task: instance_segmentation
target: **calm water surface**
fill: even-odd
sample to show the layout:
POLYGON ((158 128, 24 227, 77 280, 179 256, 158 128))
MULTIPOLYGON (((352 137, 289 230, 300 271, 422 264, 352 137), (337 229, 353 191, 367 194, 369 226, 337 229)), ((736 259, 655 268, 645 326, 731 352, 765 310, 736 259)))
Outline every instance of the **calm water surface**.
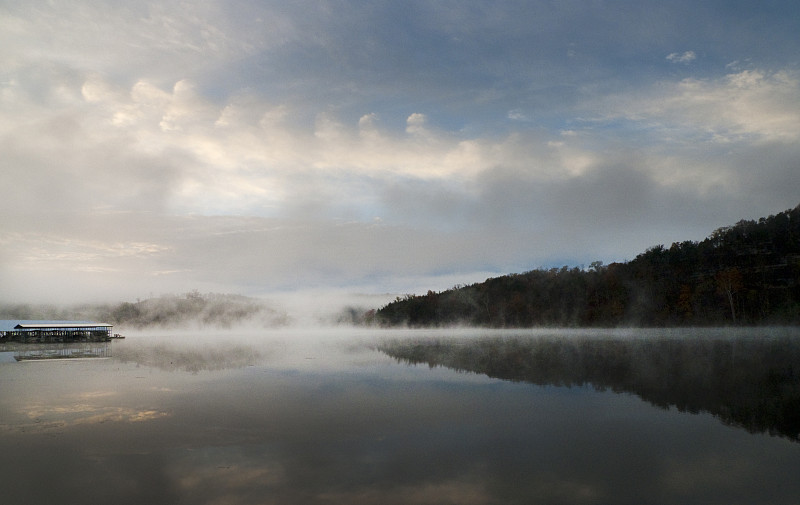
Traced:
POLYGON ((103 349, 0 349, 0 464, 2 504, 79 504, 531 504, 800 504, 800 333, 795 329, 673 330, 470 332, 430 331, 269 332, 260 334, 132 335, 103 349))

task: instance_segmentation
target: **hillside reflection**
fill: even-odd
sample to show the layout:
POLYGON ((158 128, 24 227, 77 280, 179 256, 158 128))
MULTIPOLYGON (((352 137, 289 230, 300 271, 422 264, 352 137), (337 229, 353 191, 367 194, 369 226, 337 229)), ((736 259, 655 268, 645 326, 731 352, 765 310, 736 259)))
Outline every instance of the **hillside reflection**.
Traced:
POLYGON ((708 412, 727 424, 743 428, 752 433, 768 433, 800 442, 800 339, 794 336, 713 338, 693 337, 634 338, 598 337, 521 336, 482 338, 442 338, 389 340, 378 346, 379 350, 401 362, 409 364, 425 364, 478 373, 505 380, 568 387, 590 385, 599 390, 611 390, 618 393, 631 393, 656 406, 694 413, 708 412))

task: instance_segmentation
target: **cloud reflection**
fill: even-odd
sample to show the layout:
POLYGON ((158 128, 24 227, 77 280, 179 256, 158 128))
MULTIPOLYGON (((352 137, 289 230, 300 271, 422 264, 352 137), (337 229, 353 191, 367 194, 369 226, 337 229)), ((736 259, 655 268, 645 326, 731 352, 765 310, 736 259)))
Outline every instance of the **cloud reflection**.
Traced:
POLYGON ((149 421, 169 416, 169 413, 155 409, 142 410, 124 406, 83 403, 52 405, 34 404, 21 407, 20 414, 28 418, 31 422, 0 425, 0 430, 5 431, 33 432, 46 431, 86 425, 100 424, 108 422, 125 423, 135 423, 149 421))
POLYGON ((114 348, 114 358, 124 363, 132 362, 142 366, 147 366, 168 371, 185 371, 193 373, 198 373, 202 371, 215 371, 242 368, 253 365, 261 361, 264 355, 260 350, 252 346, 242 344, 222 343, 212 344, 207 346, 189 347, 167 343, 141 343, 121 345, 114 348))

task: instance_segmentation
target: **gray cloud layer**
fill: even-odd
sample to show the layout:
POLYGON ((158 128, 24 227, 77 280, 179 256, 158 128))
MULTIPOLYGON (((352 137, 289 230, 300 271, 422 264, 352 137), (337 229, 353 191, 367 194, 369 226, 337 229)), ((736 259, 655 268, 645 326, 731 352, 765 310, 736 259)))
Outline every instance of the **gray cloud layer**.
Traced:
POLYGON ((5 192, 0 203, 0 279, 5 299, 129 296, 193 288, 254 293, 307 288, 354 289, 376 292, 447 288, 453 282, 481 281, 486 275, 559 264, 629 259, 653 244, 706 237, 715 227, 784 210, 797 204, 800 119, 799 27, 791 2, 753 12, 726 5, 672 4, 586 7, 584 2, 486 4, 479 2, 391 4, 243 2, 233 5, 209 2, 0 4, 0 161, 5 192), (699 33, 691 29, 697 22, 713 28, 699 33))

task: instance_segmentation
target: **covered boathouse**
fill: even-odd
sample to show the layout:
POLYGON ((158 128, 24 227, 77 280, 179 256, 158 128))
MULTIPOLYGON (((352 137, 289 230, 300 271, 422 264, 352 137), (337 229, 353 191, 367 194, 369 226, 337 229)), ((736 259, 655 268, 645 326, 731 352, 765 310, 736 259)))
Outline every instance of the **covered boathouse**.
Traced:
POLYGON ((0 320, 0 342, 22 342, 26 343, 67 342, 102 342, 111 340, 113 325, 88 321, 38 320, 0 320))

